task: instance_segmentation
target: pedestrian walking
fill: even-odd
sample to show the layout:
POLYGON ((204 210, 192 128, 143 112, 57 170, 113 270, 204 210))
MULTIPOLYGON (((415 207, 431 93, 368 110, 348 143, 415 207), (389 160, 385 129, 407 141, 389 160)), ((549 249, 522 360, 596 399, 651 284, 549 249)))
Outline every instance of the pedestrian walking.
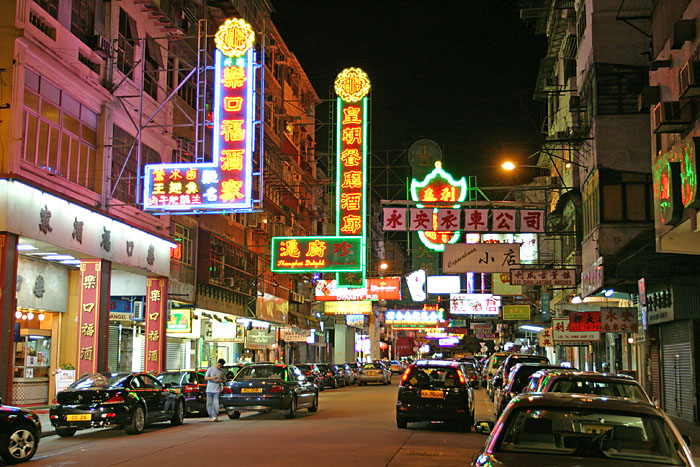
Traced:
POLYGON ((208 368, 204 378, 207 382, 206 395, 207 399, 206 403, 207 411, 211 421, 214 422, 218 421, 219 407, 219 400, 222 384, 226 381, 223 367, 226 363, 224 359, 219 359, 215 365, 208 368))

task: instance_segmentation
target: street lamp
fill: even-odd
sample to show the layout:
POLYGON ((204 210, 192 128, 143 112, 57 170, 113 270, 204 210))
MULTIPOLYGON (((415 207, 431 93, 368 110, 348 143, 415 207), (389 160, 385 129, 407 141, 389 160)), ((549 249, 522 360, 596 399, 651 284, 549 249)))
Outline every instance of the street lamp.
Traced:
POLYGON ((545 167, 534 165, 516 164, 510 161, 507 161, 503 163, 502 162, 501 166, 504 170, 511 171, 515 169, 517 167, 526 167, 543 169, 547 169, 547 167, 545 167))

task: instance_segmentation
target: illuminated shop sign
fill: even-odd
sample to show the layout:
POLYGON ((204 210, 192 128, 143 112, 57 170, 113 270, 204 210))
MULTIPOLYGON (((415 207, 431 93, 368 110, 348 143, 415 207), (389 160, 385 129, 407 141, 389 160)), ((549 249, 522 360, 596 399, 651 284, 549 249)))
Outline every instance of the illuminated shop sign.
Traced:
POLYGON ((453 346, 459 343, 460 339, 456 337, 448 337, 450 338, 439 339, 437 344, 441 347, 448 347, 453 346))
POLYGON ((407 284, 412 300, 417 302, 421 302, 426 300, 427 296, 425 289, 426 283, 426 272, 424 269, 420 269, 411 273, 406 276, 406 280, 407 284))
POLYGON ((315 285, 315 300, 320 301, 359 300, 401 300, 400 287, 400 277, 391 277, 381 279, 367 279, 365 283, 366 287, 338 287, 338 280, 331 280, 317 279, 315 285))
POLYGON ((426 332, 425 337, 425 338, 430 339, 456 338, 460 339, 464 337, 464 334, 455 333, 439 332, 426 332))
POLYGON ((400 325, 426 325, 435 326, 445 321, 443 315, 444 311, 440 310, 387 310, 385 313, 385 321, 387 324, 400 325))
POLYGON ((488 315, 498 316, 500 311, 501 303, 501 297, 490 294, 450 294, 450 313, 455 314, 488 315))
POLYGON ((461 280, 460 276, 455 275, 451 276, 427 276, 427 292, 430 294, 444 294, 459 293, 461 290, 461 280))
POLYGON ((363 238, 358 236, 352 237, 272 237, 272 252, 271 271, 277 273, 323 271, 329 272, 362 271, 364 251, 363 238))
POLYGON ((347 326, 355 327, 358 328, 362 328, 364 325, 364 314, 347 314, 349 315, 345 315, 345 321, 347 326))
POLYGON ((179 214, 198 212, 246 211, 253 208, 252 179, 252 158, 254 135, 255 52, 253 48, 255 37, 252 27, 242 19, 227 19, 215 35, 214 97, 213 110, 213 139, 212 144, 213 162, 154 164, 145 165, 143 209, 156 213, 179 214))
POLYGON ((330 301, 328 302, 324 302, 324 313, 332 315, 359 315, 357 314, 367 315, 372 312, 372 301, 330 301))
POLYGON ((460 203, 465 200, 468 190, 468 185, 465 178, 455 180, 452 175, 442 169, 440 160, 435 163, 435 169, 421 181, 415 179, 411 180, 411 199, 416 202, 420 202, 415 209, 410 209, 410 230, 417 230, 422 243, 428 248, 435 251, 443 251, 445 244, 456 243, 460 239, 461 213, 459 204, 455 204, 452 209, 442 209, 439 217, 437 206, 444 207, 449 203, 460 203))

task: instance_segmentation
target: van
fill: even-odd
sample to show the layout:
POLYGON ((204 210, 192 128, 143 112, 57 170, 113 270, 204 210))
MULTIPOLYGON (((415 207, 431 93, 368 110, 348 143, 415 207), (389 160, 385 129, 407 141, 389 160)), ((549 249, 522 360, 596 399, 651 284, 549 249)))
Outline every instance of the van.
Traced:
POLYGON ((509 354, 505 352, 494 352, 489 358, 482 372, 482 387, 487 388, 487 393, 491 399, 493 396, 493 390, 491 386, 491 381, 494 375, 505 361, 509 354))

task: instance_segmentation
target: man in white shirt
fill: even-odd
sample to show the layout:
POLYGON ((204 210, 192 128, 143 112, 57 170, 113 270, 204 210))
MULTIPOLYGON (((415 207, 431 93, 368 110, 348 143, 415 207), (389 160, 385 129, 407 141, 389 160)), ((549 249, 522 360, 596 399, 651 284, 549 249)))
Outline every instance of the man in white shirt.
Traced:
POLYGON ((215 366, 208 368, 204 378, 207 382, 206 394, 207 398, 206 406, 210 421, 214 422, 218 421, 219 407, 219 397, 222 384, 226 382, 225 374, 223 367, 226 363, 224 359, 219 359, 215 366))

